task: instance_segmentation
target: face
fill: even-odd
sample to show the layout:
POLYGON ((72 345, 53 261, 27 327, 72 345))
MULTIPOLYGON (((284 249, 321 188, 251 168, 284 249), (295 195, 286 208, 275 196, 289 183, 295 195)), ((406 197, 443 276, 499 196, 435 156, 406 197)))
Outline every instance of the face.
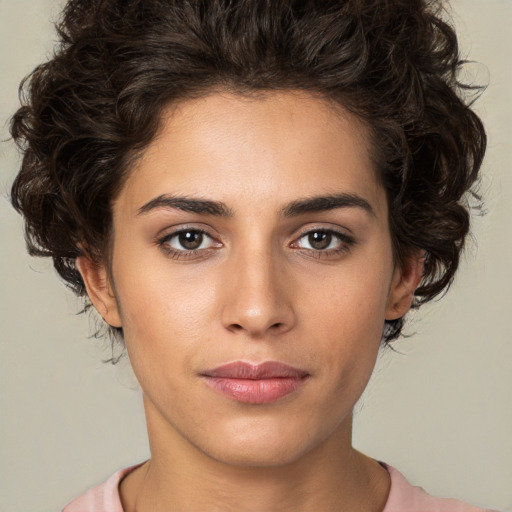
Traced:
POLYGON ((93 267, 83 258, 78 261, 90 296, 100 313, 111 325, 122 326, 129 356, 144 394, 149 433, 153 444, 170 440, 228 464, 256 466, 287 464, 336 440, 350 444, 351 411, 370 377, 379 347, 384 320, 400 317, 408 309, 418 277, 418 269, 396 269, 392 254, 385 192, 379 183, 371 160, 365 128, 356 118, 323 100, 287 91, 250 99, 220 92, 181 104, 166 113, 159 135, 141 156, 114 204, 114 230, 111 280, 103 268, 93 267))

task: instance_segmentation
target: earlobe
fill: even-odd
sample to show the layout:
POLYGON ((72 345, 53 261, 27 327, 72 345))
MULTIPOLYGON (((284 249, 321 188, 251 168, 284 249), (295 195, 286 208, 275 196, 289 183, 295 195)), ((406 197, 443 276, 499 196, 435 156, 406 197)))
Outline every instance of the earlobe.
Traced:
POLYGON ((87 254, 76 259, 76 264, 84 282, 88 296, 97 311, 108 324, 113 327, 121 327, 122 325, 117 302, 105 265, 103 263, 99 264, 94 263, 87 254))
POLYGON ((412 305, 414 298, 414 293, 420 282, 423 274, 424 255, 424 251, 419 251, 412 254, 407 260, 403 266, 395 268, 386 306, 386 320, 395 320, 402 317, 408 312, 412 305))

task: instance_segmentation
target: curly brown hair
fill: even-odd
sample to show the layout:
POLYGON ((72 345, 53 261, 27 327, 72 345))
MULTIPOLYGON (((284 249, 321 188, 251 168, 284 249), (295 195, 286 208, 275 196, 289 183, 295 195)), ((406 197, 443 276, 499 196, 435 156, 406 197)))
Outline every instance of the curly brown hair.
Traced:
MULTIPOLYGON (((75 262, 85 246, 95 260, 107 259, 112 220, 111 206, 132 166, 133 159, 152 141, 158 129, 162 110, 171 103, 222 89, 242 94, 274 90, 304 90, 338 102, 361 118, 370 128, 375 161, 388 196, 391 235, 396 260, 400 263, 411 251, 424 250, 424 274, 415 299, 415 307, 437 296, 451 285, 469 228, 469 199, 474 192, 486 144, 485 131, 464 93, 473 87, 459 83, 457 76, 462 65, 455 33, 438 0, 69 0, 57 25, 60 41, 51 60, 37 67, 20 85, 22 105, 12 118, 11 133, 24 155, 20 171, 12 187, 12 204, 24 215, 28 250, 32 255, 52 257, 57 272, 78 295, 87 295, 75 262)), ((387 343, 400 335, 404 319, 387 322, 382 336, 387 343)))

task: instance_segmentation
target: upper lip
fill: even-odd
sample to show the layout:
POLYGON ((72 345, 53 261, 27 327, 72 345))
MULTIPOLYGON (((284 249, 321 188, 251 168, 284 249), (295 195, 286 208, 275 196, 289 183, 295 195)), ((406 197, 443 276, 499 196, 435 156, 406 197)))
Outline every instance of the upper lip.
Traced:
POLYGON ((281 362, 273 361, 269 361, 257 364, 254 364, 241 361, 234 361, 203 372, 202 376, 222 378, 245 379, 254 380, 276 378, 302 378, 308 376, 308 372, 296 368, 281 362))

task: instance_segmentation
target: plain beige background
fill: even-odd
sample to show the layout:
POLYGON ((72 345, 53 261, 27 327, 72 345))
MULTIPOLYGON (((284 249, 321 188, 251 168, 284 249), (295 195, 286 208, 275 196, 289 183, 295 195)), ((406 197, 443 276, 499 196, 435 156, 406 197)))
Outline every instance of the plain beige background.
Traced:
MULTIPOLYGON (((482 186, 489 214, 474 221, 475 242, 469 245, 457 282, 446 298, 418 314, 408 330, 416 335, 395 345, 402 354, 384 353, 371 383, 358 407, 354 439, 356 447, 399 468, 409 479, 434 494, 454 496, 478 504, 512 511, 512 62, 512 0, 457 0, 452 3, 464 53, 487 66, 470 67, 477 79, 491 84, 476 108, 486 123, 490 141, 482 186)), ((87 338, 92 329, 85 315, 75 315, 81 304, 58 281, 49 262, 32 259, 25 253, 20 218, 11 210, 6 194, 19 160, 11 144, 2 143, 0 151, 0 241, 0 512, 57 511, 70 499, 122 467, 147 458, 148 452, 140 393, 126 363, 114 367, 101 363, 109 356, 108 343, 87 338)), ((0 0, 0 139, 7 139, 7 120, 17 106, 16 88, 21 78, 50 53, 54 36, 49 19, 58 13, 58 0, 0 0)))

